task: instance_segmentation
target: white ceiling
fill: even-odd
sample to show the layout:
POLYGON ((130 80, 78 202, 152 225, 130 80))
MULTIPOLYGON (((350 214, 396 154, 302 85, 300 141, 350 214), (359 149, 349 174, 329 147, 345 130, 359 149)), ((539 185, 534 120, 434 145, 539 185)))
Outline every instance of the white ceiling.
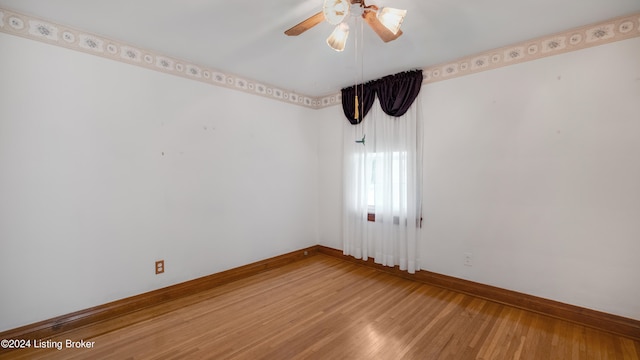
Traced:
POLYGON ((323 0, 277 0, 273 1, 213 0, 0 0, 0 7, 41 18, 90 32, 143 48, 302 94, 316 96, 334 93, 362 78, 366 81, 402 71, 431 66, 499 47, 640 11, 640 0, 369 0, 367 4, 407 9, 408 13, 402 27, 404 34, 398 40, 384 44, 365 24, 364 35, 364 65, 363 76, 356 69, 354 46, 355 31, 353 24, 347 49, 340 53, 329 48, 324 42, 334 27, 325 22, 297 37, 288 37, 282 32, 322 9, 323 0))

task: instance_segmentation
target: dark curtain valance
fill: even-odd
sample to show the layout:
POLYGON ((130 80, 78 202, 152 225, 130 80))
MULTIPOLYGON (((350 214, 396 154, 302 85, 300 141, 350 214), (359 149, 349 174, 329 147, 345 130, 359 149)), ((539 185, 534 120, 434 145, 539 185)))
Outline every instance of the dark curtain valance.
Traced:
POLYGON ((391 116, 399 117, 405 114, 412 104, 420 91, 423 78, 421 69, 420 71, 407 72, 384 77, 378 81, 377 94, 382 108, 385 113, 391 116))
POLYGON ((414 70, 384 77, 380 79, 363 84, 342 89, 342 98, 343 110, 345 115, 351 124, 359 124, 370 110, 377 95, 383 111, 390 116, 399 117, 405 114, 413 103, 420 91, 423 78, 422 74, 422 70, 414 70), (357 91, 359 105, 358 109, 359 115, 357 120, 355 114, 355 105, 356 89, 357 91))
POLYGON ((376 93, 375 89, 371 82, 366 84, 362 84, 342 89, 342 97, 343 111, 348 120, 354 125, 359 124, 369 111, 373 105, 376 93), (358 105, 359 114, 356 119, 355 112, 356 105, 355 103, 356 91, 357 91, 359 107, 358 105))

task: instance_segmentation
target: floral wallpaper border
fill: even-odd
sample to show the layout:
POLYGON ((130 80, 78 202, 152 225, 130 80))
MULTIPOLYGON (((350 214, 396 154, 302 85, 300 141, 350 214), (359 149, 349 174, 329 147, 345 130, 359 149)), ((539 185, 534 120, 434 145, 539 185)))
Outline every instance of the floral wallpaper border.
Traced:
POLYGON ((0 8, 0 32, 6 33, 71 49, 146 68, 179 76, 186 78, 232 89, 310 108, 319 108, 320 102, 318 98, 289 91, 270 85, 189 62, 130 45, 80 30, 0 8))
MULTIPOLYGON (((640 37, 640 12, 554 34, 473 55, 442 64, 423 68, 423 84, 441 81, 529 61, 587 48, 636 37, 640 37)), ((335 104, 341 104, 341 94, 332 94, 334 95, 319 98, 320 108, 331 106, 335 104)))
MULTIPOLYGON (((341 93, 318 97, 300 94, 262 83, 160 54, 93 34, 0 8, 0 32, 11 34, 64 47, 147 68, 203 82, 310 108, 317 109, 341 104, 341 93)), ((424 83, 436 82, 564 53, 640 36, 640 12, 629 15, 504 47, 484 52, 442 64, 423 68, 424 83)))
POLYGON ((640 13, 629 15, 547 36, 492 50, 457 60, 453 62, 434 66, 423 69, 424 83, 435 82, 510 65, 538 59, 631 38, 640 36, 640 13))

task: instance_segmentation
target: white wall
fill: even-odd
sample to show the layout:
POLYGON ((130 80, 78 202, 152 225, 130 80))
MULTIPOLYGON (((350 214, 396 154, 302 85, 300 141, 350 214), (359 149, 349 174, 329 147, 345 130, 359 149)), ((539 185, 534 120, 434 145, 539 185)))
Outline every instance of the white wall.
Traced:
POLYGON ((0 331, 9 329, 192 279, 317 244, 318 195, 317 116, 316 111, 148 70, 0 33, 0 266, 0 331), (164 258, 167 272, 158 276, 154 274, 154 261, 164 258))
POLYGON ((424 88, 425 138, 425 212, 424 255, 429 270, 615 314, 640 319, 640 166, 640 153, 640 39, 636 38, 429 85, 424 88), (463 266, 463 252, 473 253, 473 267, 463 266))
MULTIPOLYGON (((422 86, 425 121, 425 167, 423 256, 427 270, 640 320, 640 148, 640 40, 637 38, 422 86), (473 253, 473 267, 463 266, 464 252, 473 253)), ((320 184, 320 194, 334 192, 342 171, 341 155, 327 150, 330 140, 324 139, 319 158, 323 180, 320 184)), ((320 236, 320 244, 342 249, 342 241, 331 236, 340 235, 341 220, 330 214, 329 206, 341 206, 339 202, 323 200, 328 204, 321 210, 321 226, 332 230, 320 236)), ((342 138, 341 123, 346 120, 337 106, 324 126, 328 138, 342 138)))
POLYGON ((342 174, 343 170, 343 123, 346 119, 343 114, 341 106, 335 106, 326 108, 317 111, 320 116, 318 131, 318 139, 319 145, 318 157, 319 167, 318 171, 319 197, 319 233, 318 240, 321 245, 337 249, 343 249, 342 228, 343 184, 342 174))

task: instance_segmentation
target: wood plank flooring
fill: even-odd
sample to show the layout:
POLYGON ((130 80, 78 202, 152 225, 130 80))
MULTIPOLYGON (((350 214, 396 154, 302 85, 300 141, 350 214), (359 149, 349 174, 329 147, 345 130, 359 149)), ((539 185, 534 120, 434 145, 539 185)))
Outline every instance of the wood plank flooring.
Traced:
POLYGON ((63 349, 31 349, 7 351, 0 350, 0 359, 434 359, 640 359, 640 343, 629 339, 466 295, 411 281, 324 255, 316 255, 295 263, 119 318, 109 320, 54 337, 52 341, 61 341, 63 349), (74 341, 95 341, 93 349, 64 349, 67 339, 74 341))

